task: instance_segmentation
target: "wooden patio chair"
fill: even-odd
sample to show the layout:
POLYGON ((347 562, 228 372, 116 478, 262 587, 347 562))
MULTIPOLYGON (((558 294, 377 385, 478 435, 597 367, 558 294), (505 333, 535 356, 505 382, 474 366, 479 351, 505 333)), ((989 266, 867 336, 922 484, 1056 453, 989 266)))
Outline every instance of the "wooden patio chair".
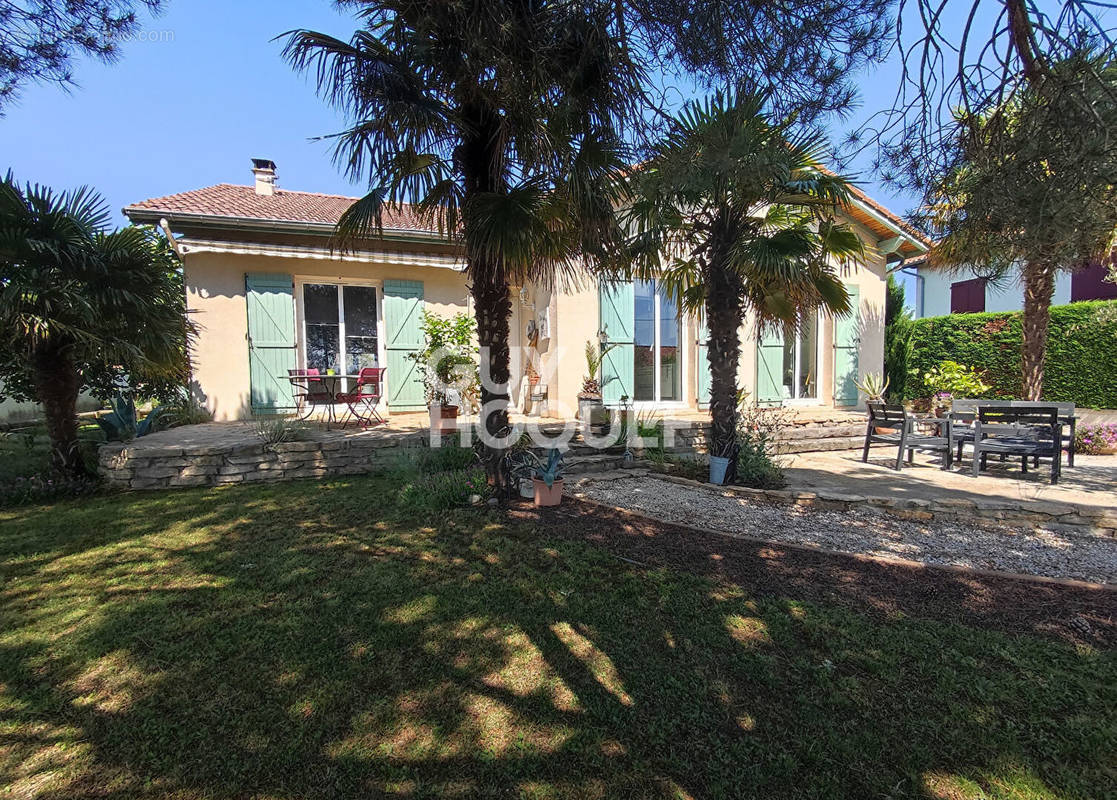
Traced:
POLYGON ((892 445, 898 447, 895 469, 902 470, 905 450, 909 464, 913 463, 914 451, 941 453, 943 470, 949 470, 953 463, 953 451, 950 433, 951 420, 947 418, 923 421, 910 416, 902 405, 870 402, 868 406, 869 415, 862 461, 867 462, 871 445, 876 443, 892 445), (919 434, 916 430, 918 424, 931 424, 939 427, 939 431, 934 435, 919 434), (886 429, 888 433, 882 433, 877 429, 886 429))
POLYGON ((978 407, 974 428, 972 476, 977 477, 986 466, 989 454, 1007 457, 1020 456, 1023 473, 1028 472, 1029 460, 1036 466, 1040 459, 1051 459, 1051 484, 1057 484, 1061 471, 1063 440, 1063 426, 1057 406, 1021 408, 987 407, 983 405, 978 407))

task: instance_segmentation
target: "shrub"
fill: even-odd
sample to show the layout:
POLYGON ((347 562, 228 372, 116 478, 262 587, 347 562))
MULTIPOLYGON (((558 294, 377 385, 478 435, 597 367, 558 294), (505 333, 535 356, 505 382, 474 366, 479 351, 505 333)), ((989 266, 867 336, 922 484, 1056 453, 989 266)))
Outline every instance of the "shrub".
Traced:
POLYGON ((1117 423, 1089 425, 1080 426, 1076 429, 1075 444, 1075 452, 1080 454, 1095 455, 1107 450, 1117 447, 1117 423))
POLYGON ((489 487, 485 470, 479 466, 464 468, 419 475, 405 485, 399 494, 399 504, 403 509, 411 511, 441 511, 469 505, 471 497, 478 496, 483 499, 489 495, 489 487))
POLYGON ((206 406, 199 395, 188 387, 184 387, 181 392, 168 402, 162 404, 158 407, 163 409, 161 423, 168 428, 207 423, 213 421, 213 414, 206 406))
POLYGON ((755 488, 777 488, 785 483, 782 466, 779 462, 779 452, 783 431, 790 423, 793 412, 789 409, 781 407, 763 407, 747 404, 747 398, 742 396, 739 409, 738 440, 738 450, 736 470, 736 483, 755 488))
POLYGON ((45 503, 63 499, 92 495, 103 488, 99 478, 88 476, 77 477, 51 472, 27 477, 20 476, 0 484, 0 507, 45 503))
MULTIPOLYGON (((1044 399, 1056 402, 1072 402, 1082 407, 1117 408, 1117 301, 1092 301, 1052 307, 1045 368, 1044 399)), ((974 367, 991 386, 988 397, 1007 399, 1021 398, 1021 312, 998 312, 952 315, 913 321, 907 364, 909 374, 922 375, 948 359, 974 367)), ((912 379, 904 388, 903 398, 911 400, 932 395, 922 381, 912 379)))
POLYGON ((928 391, 937 397, 944 395, 948 397, 979 398, 989 391, 991 386, 983 381, 978 371, 952 360, 947 360, 922 375, 922 382, 928 391))
POLYGON ((255 422, 255 433, 267 446, 286 442, 300 441, 306 438, 307 431, 305 426, 297 420, 281 416, 258 417, 255 422))

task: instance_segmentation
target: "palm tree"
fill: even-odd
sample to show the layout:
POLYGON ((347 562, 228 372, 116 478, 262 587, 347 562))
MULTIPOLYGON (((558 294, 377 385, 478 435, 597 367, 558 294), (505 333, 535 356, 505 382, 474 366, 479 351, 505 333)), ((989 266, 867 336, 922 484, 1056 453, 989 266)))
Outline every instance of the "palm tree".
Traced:
POLYGON ((5 353, 0 359, 0 373, 7 391, 26 395, 41 402, 52 447, 52 466, 65 474, 81 474, 84 468, 78 450, 76 403, 81 388, 89 386, 93 376, 126 370, 133 379, 168 379, 184 385, 188 372, 186 346, 195 328, 186 318, 184 290, 178 263, 166 240, 149 228, 129 227, 107 232, 110 215, 104 199, 87 188, 58 194, 40 185, 19 186, 10 173, 0 183, 0 337, 5 353))
POLYGON ((764 113, 765 97, 750 93, 719 93, 704 101, 688 104, 631 179, 626 222, 631 239, 613 270, 640 278, 657 278, 686 310, 705 313, 709 332, 708 351, 711 373, 711 453, 732 453, 736 444, 738 390, 737 375, 740 352, 739 330, 748 309, 754 313, 759 327, 795 327, 805 314, 821 307, 834 314, 850 313, 849 297, 831 262, 861 252, 860 240, 848 226, 834 223, 833 215, 849 196, 848 181, 821 168, 822 145, 811 137, 791 135, 787 126, 770 121, 764 113))
MULTIPOLYGON (((482 415, 488 437, 496 437, 508 424, 510 282, 550 283, 574 271, 578 257, 599 250, 614 235, 613 188, 623 163, 619 132, 638 95, 639 74, 610 28, 618 23, 612 3, 525 3, 514 0, 469 0, 453 3, 386 0, 356 3, 364 26, 347 42, 305 29, 288 33, 284 55, 297 70, 314 72, 320 94, 348 116, 352 126, 333 136, 335 158, 350 176, 369 180, 374 188, 344 214, 337 228, 337 240, 346 247, 379 232, 383 210, 408 202, 462 247, 474 304, 482 363, 482 415)), ((486 442, 486 459, 490 478, 498 483, 502 447, 486 442)))

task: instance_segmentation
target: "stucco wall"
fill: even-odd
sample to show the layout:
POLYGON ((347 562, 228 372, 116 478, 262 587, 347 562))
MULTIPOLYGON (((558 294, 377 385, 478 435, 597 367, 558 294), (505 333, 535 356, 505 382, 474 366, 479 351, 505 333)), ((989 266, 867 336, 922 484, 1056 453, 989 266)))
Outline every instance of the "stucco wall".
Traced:
MULTIPOLYGON (((973 276, 969 273, 953 273, 924 269, 919 271, 921 279, 918 283, 919 300, 916 306, 918 316, 924 317, 943 316, 951 313, 951 285, 956 282, 967 280, 973 276)), ((985 292, 985 310, 989 312, 1018 311, 1023 308, 1023 287, 1017 274, 1005 279, 1000 286, 987 285, 985 292)), ((1071 296, 1071 274, 1061 271, 1057 276, 1053 305, 1069 304, 1071 296)))
POLYGON ((194 376, 216 420, 243 419, 250 417, 249 371, 245 274, 249 272, 290 273, 297 283, 304 280, 348 281, 381 283, 385 278, 423 281, 426 307, 433 312, 447 315, 470 310, 465 282, 461 274, 451 269, 408 265, 386 265, 334 260, 214 253, 187 253, 184 266, 188 308, 201 330, 193 349, 194 376))
MULTIPOLYGON (((348 261, 199 252, 186 255, 185 266, 188 305, 201 331, 193 350, 195 378, 217 420, 248 418, 250 398, 245 277, 246 272, 290 273, 298 285, 316 280, 381 284, 386 278, 423 281, 426 307, 438 314, 472 313, 464 276, 452 269, 409 265, 382 265, 348 261)), ((536 366, 548 388, 547 416, 573 417, 585 372, 584 345, 596 340, 600 324, 597 282, 584 276, 554 289, 532 285, 513 287, 511 329, 511 392, 514 406, 522 408, 528 358, 536 366), (539 326, 546 320, 548 329, 533 348, 526 341, 526 325, 533 318, 539 326)), ((842 281, 859 286, 862 331, 859 367, 861 375, 883 370, 884 259, 875 254, 866 257, 867 264, 844 268, 842 281)), ((683 323, 681 378, 685 408, 696 406, 698 328, 692 317, 683 323)), ((823 316, 819 327, 818 403, 830 404, 833 396, 833 320, 823 316)), ((750 317, 741 329, 740 385, 754 395, 756 390, 756 345, 754 322, 750 317)))

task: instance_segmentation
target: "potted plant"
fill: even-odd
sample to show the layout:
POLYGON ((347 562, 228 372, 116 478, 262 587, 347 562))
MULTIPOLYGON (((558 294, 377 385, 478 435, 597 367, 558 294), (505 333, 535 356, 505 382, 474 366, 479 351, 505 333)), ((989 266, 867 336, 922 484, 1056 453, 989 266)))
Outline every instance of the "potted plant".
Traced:
POLYGON ((730 474, 730 469, 737 450, 736 444, 730 440, 719 445, 715 444, 711 448, 709 458, 709 483, 716 485, 725 485, 730 474))
POLYGON ((880 373, 867 373, 861 381, 855 383, 856 387, 865 395, 868 401, 873 402, 883 402, 890 383, 889 379, 880 373))
MULTIPOLYGON (((856 387, 865 395, 868 402, 884 402, 884 398, 890 383, 889 378, 879 373, 867 373, 861 381, 855 383, 856 387)), ((890 428, 876 428, 876 434, 888 434, 894 431, 890 428)))
POLYGON ((583 380, 583 387, 578 396, 578 417, 589 424, 594 424, 595 409, 603 409, 602 385, 599 381, 600 369, 605 357, 615 344, 602 343, 598 345, 591 341, 586 341, 584 350, 587 368, 587 373, 583 380))
POLYGON ((468 314, 459 314, 446 318, 423 311, 420 326, 424 336, 424 348, 408 356, 419 366, 432 428, 442 428, 458 417, 462 405, 474 407, 479 380, 474 341, 475 321, 468 314))
POLYGON ((935 394, 931 399, 931 408, 935 416, 941 418, 951 409, 953 400, 953 395, 949 392, 942 391, 935 394))
POLYGON ((546 464, 535 458, 532 470, 534 498, 534 503, 536 507, 555 506, 561 503, 564 480, 563 481, 563 457, 559 450, 552 448, 549 452, 546 464))

